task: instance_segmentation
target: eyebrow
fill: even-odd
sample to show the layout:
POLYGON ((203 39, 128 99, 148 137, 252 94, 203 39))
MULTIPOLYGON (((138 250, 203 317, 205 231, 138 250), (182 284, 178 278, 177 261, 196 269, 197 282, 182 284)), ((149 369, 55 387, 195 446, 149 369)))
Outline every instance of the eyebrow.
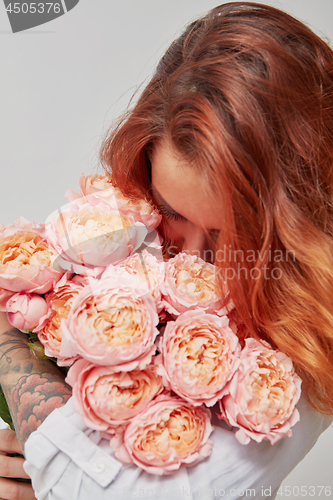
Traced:
POLYGON ((156 198, 160 205, 166 209, 170 214, 174 215, 183 219, 185 220, 187 219, 174 210, 172 208, 163 198, 159 192, 153 187, 151 187, 152 193, 154 198, 156 198))

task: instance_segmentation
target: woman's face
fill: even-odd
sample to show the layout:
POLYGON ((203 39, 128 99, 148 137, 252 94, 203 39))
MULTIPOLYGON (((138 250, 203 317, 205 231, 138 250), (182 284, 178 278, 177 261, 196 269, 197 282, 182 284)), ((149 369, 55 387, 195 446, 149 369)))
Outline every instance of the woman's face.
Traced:
MULTIPOLYGON (((176 245, 178 249, 204 258, 212 254, 204 251, 209 249, 208 234, 216 233, 221 225, 221 217, 218 200, 209 185, 207 180, 198 172, 196 168, 182 159, 168 142, 164 141, 155 146, 151 159, 152 171, 152 189, 153 199, 163 216, 161 231, 165 238, 172 241, 171 245, 176 245)), ((171 249, 170 255, 177 253, 171 249)))

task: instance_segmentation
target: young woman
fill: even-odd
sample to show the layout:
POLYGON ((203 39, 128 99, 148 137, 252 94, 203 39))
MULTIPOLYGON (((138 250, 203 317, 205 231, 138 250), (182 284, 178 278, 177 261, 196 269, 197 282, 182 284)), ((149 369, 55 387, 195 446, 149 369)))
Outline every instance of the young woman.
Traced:
MULTIPOLYGON (((299 21, 274 8, 258 4, 236 2, 221 5, 190 25, 170 47, 134 108, 112 131, 103 144, 101 159, 116 184, 124 193, 152 199, 164 216, 161 230, 165 238, 166 251, 186 250, 211 259, 219 267, 244 326, 250 335, 264 339, 290 356, 303 380, 303 398, 300 403, 301 423, 295 426, 292 437, 281 441, 272 447, 269 443, 238 445, 232 432, 219 425, 213 433, 214 450, 210 458, 193 468, 183 469, 170 478, 150 476, 136 468, 119 464, 96 432, 89 432, 73 411, 71 402, 51 414, 26 443, 27 470, 32 477, 38 499, 51 498, 91 499, 95 493, 100 498, 143 496, 166 498, 184 489, 194 498, 228 495, 238 499, 248 488, 255 492, 255 498, 274 498, 281 481, 306 454, 330 421, 325 417, 333 412, 333 194, 333 53, 330 47, 299 21)), ((9 398, 24 374, 36 373, 36 383, 41 384, 42 374, 47 383, 57 385, 55 407, 60 407, 68 397, 66 386, 62 385, 54 368, 43 362, 28 365, 27 351, 22 347, 1 358, 1 382, 9 398)), ((23 418, 12 405, 19 438, 23 443, 52 409, 37 414, 32 404, 23 418)), ((22 336, 16 331, 9 331, 4 319, 0 339, 2 349, 22 336)))
POLYGON ((221 267, 235 305, 251 335, 267 339, 293 359, 304 382, 303 389, 316 410, 330 414, 333 410, 333 236, 333 50, 299 21, 273 8, 257 4, 235 2, 215 8, 205 17, 191 24, 179 39, 173 43, 159 64, 156 72, 131 113, 115 130, 105 142, 102 151, 102 161, 121 190, 152 197, 164 216, 163 230, 167 238, 175 240, 179 248, 194 248, 213 243, 216 264, 221 267))

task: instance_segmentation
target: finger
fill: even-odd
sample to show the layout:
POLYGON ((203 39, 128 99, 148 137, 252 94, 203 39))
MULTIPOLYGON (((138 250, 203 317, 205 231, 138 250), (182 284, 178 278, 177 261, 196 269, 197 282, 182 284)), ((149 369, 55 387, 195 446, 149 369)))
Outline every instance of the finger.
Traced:
POLYGON ((30 478, 26 473, 23 468, 24 458, 16 457, 5 456, 1 455, 0 458, 0 476, 10 478, 30 478))
POLYGON ((0 498, 4 500, 35 500, 34 492, 30 484, 26 483, 17 482, 17 481, 5 478, 0 478, 0 498))
POLYGON ((0 430, 0 448, 2 452, 11 453, 18 453, 22 455, 23 451, 20 444, 14 431, 10 429, 2 429, 4 430, 0 430))

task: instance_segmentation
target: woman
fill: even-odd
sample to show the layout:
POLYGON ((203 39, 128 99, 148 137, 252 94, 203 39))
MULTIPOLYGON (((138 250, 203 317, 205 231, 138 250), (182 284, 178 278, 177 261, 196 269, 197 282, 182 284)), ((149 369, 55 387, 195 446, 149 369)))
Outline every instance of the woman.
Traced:
MULTIPOLYGON (((121 467, 97 435, 88 431, 73 411, 70 403, 47 418, 37 433, 33 433, 26 446, 27 470, 32 477, 38 498, 46 498, 50 490, 55 498, 91 498, 95 493, 101 498, 139 496, 140 490, 148 496, 148 487, 155 488, 155 497, 166 498, 184 488, 195 498, 228 495, 237 498, 249 489, 258 498, 274 498, 281 481, 309 450, 329 422, 324 416, 333 413, 333 309, 331 301, 333 289, 333 209, 332 154, 333 140, 333 51, 301 23, 279 10, 258 4, 236 2, 220 6, 189 26, 180 38, 173 43, 162 59, 155 74, 132 111, 110 134, 104 143, 101 156, 105 168, 111 170, 114 181, 126 194, 153 199, 165 217, 161 227, 170 255, 180 248, 210 258, 218 265, 243 323, 250 334, 267 340, 292 358, 303 381, 303 391, 313 409, 303 399, 300 404, 301 424, 295 426, 292 438, 283 440, 272 447, 267 443, 237 446, 231 431, 219 426, 214 433, 214 452, 208 460, 191 469, 183 469, 171 478, 157 478, 131 467, 121 467)), ((26 408, 26 417, 19 416, 17 430, 22 443, 54 407, 61 406, 69 396, 66 387, 46 362, 38 362, 28 374, 36 374, 36 384, 56 384, 58 397, 47 410, 26 408)), ((4 374, 0 380, 9 398, 26 373, 27 355, 17 331, 1 335, 2 358, 0 368, 4 374), (8 353, 13 337, 20 348, 8 353)), ((20 411, 11 402, 13 414, 20 411)))
POLYGON ((306 27, 291 17, 272 8, 256 4, 239 4, 235 2, 213 9, 206 17, 191 24, 180 38, 171 45, 131 114, 103 144, 102 161, 122 191, 151 195, 165 216, 164 230, 167 237, 177 240, 180 247, 204 245, 203 239, 219 230, 215 248, 229 251, 217 254, 216 262, 222 269, 236 307, 252 337, 258 333, 293 358, 302 376, 309 400, 318 411, 333 413, 333 309, 331 301, 333 290, 333 170, 332 163, 333 133, 333 51, 306 27), (172 212, 166 208, 163 199, 173 208, 172 212))

